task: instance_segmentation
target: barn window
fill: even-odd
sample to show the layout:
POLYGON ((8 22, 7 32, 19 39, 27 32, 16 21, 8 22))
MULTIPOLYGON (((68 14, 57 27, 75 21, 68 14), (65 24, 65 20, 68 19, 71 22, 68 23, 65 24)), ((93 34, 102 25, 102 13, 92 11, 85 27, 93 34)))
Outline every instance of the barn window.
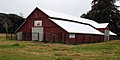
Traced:
POLYGON ((34 22, 34 26, 38 27, 42 26, 42 21, 39 20, 35 20, 34 22))
POLYGON ((69 34, 69 38, 75 38, 75 34, 69 34))

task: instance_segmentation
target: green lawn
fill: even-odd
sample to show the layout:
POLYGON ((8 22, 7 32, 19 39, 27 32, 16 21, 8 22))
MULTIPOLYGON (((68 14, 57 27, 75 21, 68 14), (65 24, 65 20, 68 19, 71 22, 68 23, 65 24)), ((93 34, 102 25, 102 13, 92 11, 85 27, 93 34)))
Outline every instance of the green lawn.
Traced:
POLYGON ((10 40, 6 40, 4 36, 3 36, 1 37, 0 38, 0 60, 120 60, 120 40, 116 40, 108 42, 99 43, 93 44, 89 44, 73 45, 58 44, 50 43, 35 42, 29 41, 20 41, 10 40))

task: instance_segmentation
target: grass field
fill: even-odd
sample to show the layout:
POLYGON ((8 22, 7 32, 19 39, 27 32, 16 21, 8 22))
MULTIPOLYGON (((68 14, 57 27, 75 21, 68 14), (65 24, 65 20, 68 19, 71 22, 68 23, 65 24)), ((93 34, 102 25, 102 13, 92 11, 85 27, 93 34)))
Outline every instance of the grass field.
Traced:
POLYGON ((90 44, 73 45, 58 44, 56 43, 57 44, 49 43, 36 42, 28 41, 20 41, 10 40, 6 40, 4 36, 1 36, 0 39, 0 60, 120 60, 120 40, 115 40, 113 41, 100 43, 90 44))

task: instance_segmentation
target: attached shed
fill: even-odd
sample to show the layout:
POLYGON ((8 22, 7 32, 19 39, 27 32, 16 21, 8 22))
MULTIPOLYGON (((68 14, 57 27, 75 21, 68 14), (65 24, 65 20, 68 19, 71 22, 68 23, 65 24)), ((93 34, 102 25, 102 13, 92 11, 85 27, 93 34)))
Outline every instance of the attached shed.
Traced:
POLYGON ((36 40, 46 42, 56 42, 70 44, 88 43, 100 42, 104 40, 104 34, 92 27, 88 24, 83 23, 79 23, 71 21, 67 21, 69 20, 73 20, 76 19, 74 20, 78 19, 74 17, 72 19, 72 16, 68 18, 67 15, 60 13, 59 13, 52 11, 36 8, 35 9, 26 19, 16 31, 18 40, 31 40, 29 41, 36 40))
POLYGON ((69 43, 73 43, 77 44, 82 43, 88 43, 101 42, 105 39, 102 38, 104 38, 104 34, 95 29, 88 25, 78 23, 67 21, 63 21, 55 19, 51 19, 51 20, 64 29, 68 32, 68 35, 69 39, 67 40, 69 43))

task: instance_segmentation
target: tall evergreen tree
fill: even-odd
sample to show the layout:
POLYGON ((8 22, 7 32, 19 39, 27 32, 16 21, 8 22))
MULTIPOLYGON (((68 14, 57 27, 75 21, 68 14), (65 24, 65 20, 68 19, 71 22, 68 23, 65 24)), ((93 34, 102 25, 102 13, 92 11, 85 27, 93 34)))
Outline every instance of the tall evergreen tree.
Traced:
POLYGON ((118 9, 119 6, 115 5, 116 1, 119 1, 117 0, 93 0, 92 3, 92 8, 87 14, 83 14, 81 17, 93 20, 99 23, 109 23, 109 26, 107 26, 111 29, 110 30, 119 35, 120 35, 120 11, 118 9))

